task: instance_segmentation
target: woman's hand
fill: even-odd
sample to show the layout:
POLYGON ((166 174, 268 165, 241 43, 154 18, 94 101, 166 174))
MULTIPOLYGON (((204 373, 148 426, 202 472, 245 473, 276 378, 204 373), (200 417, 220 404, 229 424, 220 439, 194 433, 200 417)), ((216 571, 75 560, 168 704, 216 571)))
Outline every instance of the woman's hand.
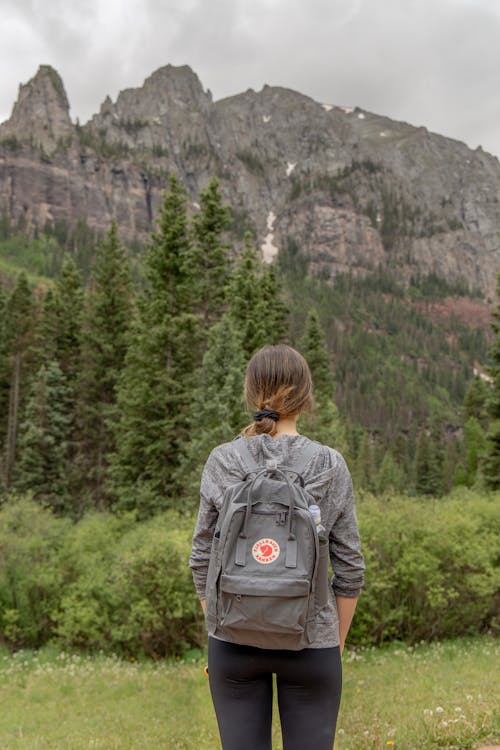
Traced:
POLYGON ((343 652, 347 635, 354 615, 358 599, 357 597, 351 598, 347 597, 335 596, 338 615, 339 625, 340 652, 343 652))

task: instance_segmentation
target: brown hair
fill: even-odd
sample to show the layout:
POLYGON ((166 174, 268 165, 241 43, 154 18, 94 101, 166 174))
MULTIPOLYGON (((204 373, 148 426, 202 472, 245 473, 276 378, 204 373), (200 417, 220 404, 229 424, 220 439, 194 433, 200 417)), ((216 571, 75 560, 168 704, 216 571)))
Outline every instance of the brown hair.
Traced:
MULTIPOLYGON (((287 345, 266 345, 253 355, 247 367, 244 390, 246 404, 249 411, 266 408, 277 411, 282 418, 313 410, 312 379, 309 367, 305 359, 299 352, 287 345)), ((268 417, 251 423, 243 430, 243 434, 248 437, 264 433, 274 435, 277 430, 277 423, 268 417)))

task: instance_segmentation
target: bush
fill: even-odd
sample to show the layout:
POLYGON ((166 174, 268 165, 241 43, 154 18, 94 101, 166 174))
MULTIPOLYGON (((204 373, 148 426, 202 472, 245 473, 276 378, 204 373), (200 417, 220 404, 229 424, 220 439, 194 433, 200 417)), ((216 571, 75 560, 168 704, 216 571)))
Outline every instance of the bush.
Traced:
MULTIPOLYGON (((13 498, 0 508, 0 641, 12 648, 37 647, 51 639, 67 646, 92 650, 101 649, 126 655, 159 657, 176 654, 203 644, 203 621, 188 565, 194 518, 169 511, 144 522, 137 522, 132 515, 119 517, 106 513, 91 513, 76 523, 55 516, 28 498, 13 498)), ((395 639, 413 642, 498 630, 500 508, 497 496, 482 496, 462 487, 450 496, 438 500, 401 497, 376 498, 368 496, 358 498, 358 515, 367 570, 365 588, 361 595, 349 638, 350 643, 376 644, 395 639)))
POLYGON ((28 497, 16 497, 0 509, 0 641, 15 647, 25 646, 38 647, 50 638, 54 625, 52 614, 60 596, 62 576, 58 553, 70 524, 67 520, 55 518, 50 511, 43 508, 28 497))
POLYGON ((398 498, 378 499, 368 496, 359 503, 360 530, 367 569, 365 588, 361 596, 349 639, 353 642, 379 644, 387 640, 399 639, 414 643, 422 639, 446 638, 498 629, 498 607, 500 542, 500 510, 497 497, 483 497, 461 488, 446 498, 434 499, 398 498))
POLYGON ((67 645, 117 651, 124 654, 143 654, 156 657, 182 652, 185 648, 199 644, 201 612, 194 590, 188 563, 193 523, 170 511, 138 525, 106 514, 93 514, 86 517, 73 529, 63 553, 67 581, 57 617, 57 634, 67 645))

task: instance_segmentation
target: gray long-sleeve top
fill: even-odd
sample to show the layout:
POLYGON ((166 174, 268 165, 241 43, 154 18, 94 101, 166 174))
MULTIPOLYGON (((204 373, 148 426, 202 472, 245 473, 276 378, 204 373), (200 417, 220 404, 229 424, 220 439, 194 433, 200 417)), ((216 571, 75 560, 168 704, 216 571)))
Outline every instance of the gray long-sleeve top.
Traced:
MULTIPOLYGON (((364 582, 365 567, 361 549, 351 476, 344 459, 337 450, 316 442, 317 450, 302 472, 306 489, 321 509, 322 522, 329 535, 330 545, 330 559, 334 575, 329 593, 328 605, 318 614, 317 633, 311 648, 330 647, 339 645, 338 620, 335 595, 345 597, 357 597, 364 582)), ((200 599, 204 599, 212 539, 225 490, 228 486, 241 480, 247 470, 232 441, 218 446, 211 453, 203 470, 200 488, 200 504, 189 563, 192 570, 196 590, 200 599)), ((249 449, 258 464, 263 466, 268 459, 274 459, 280 464, 291 466, 300 458, 304 444, 312 442, 305 436, 284 434, 274 438, 267 434, 246 438, 249 449)))

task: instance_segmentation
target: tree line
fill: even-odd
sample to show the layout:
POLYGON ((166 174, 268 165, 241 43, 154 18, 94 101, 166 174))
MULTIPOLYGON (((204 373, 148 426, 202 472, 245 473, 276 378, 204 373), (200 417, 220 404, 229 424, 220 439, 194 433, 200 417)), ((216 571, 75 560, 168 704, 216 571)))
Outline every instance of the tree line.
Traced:
POLYGON ((444 441, 438 425, 427 427, 409 439, 400 434, 381 447, 363 429, 340 417, 335 398, 336 386, 331 354, 318 313, 311 307, 303 331, 294 330, 283 290, 283 277, 274 265, 262 265, 251 234, 245 235, 243 250, 236 255, 226 240, 231 211, 223 202, 218 180, 213 179, 199 197, 199 211, 189 217, 187 193, 177 177, 172 176, 144 258, 144 284, 138 290, 133 286, 129 256, 120 241, 116 224, 99 244, 86 286, 72 257, 66 256, 54 287, 32 289, 23 272, 10 292, 0 287, 0 491, 3 500, 16 493, 28 493, 57 514, 79 519, 89 510, 132 512, 139 521, 167 509, 190 510, 196 505, 200 470, 213 445, 232 438, 249 420, 243 404, 243 380, 246 363, 255 350, 266 343, 288 342, 301 350, 311 366, 317 403, 313 415, 301 418, 301 430, 309 436, 337 447, 345 453, 359 487, 378 491, 411 489, 417 494, 442 494, 456 484, 475 484, 479 475, 488 486, 499 487, 499 376, 498 311, 493 352, 493 385, 474 380, 467 394, 465 433, 462 441, 444 441))

